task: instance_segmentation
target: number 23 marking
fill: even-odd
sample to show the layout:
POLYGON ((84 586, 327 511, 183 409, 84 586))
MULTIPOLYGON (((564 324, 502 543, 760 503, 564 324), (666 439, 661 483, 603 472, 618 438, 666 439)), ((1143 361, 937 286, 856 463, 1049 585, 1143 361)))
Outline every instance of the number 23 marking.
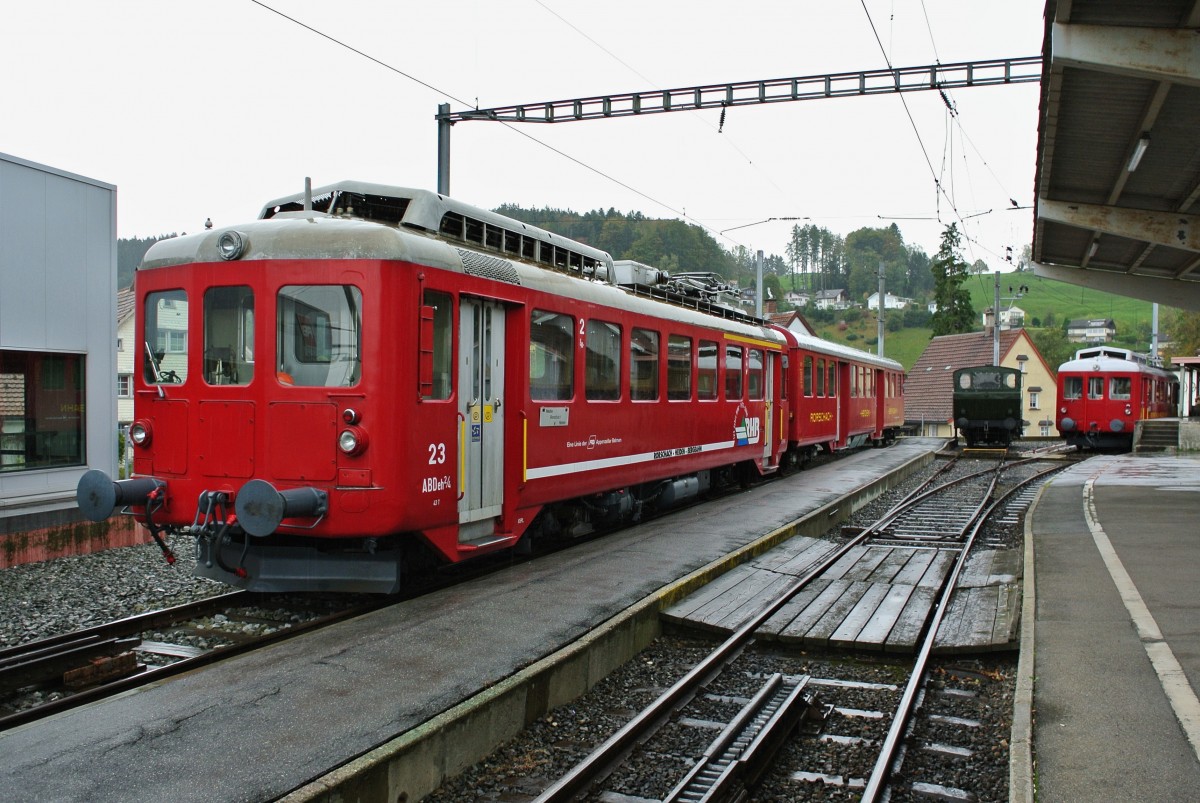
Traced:
POLYGON ((429 455, 429 465, 436 465, 443 464, 446 459, 446 451, 444 443, 431 444, 428 445, 429 455))

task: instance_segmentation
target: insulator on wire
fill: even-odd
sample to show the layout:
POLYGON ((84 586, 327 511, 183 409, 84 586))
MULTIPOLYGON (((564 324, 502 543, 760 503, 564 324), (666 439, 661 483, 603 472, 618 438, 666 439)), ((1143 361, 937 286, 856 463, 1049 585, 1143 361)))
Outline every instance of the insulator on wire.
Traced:
POLYGON ((723 106, 722 107, 719 120, 718 133, 722 133, 725 120, 726 116, 727 107, 723 106))

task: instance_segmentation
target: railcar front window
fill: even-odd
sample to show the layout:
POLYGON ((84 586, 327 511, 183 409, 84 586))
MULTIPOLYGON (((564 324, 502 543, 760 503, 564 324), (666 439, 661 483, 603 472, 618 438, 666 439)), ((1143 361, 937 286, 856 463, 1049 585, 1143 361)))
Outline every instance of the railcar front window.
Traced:
POLYGON ((362 293, 357 287, 346 285, 306 285, 281 287, 277 299, 277 377, 281 384, 308 387, 347 387, 357 384, 361 376, 361 361, 362 293))
POLYGON ((660 357, 659 334, 653 331, 636 328, 632 330, 630 374, 631 380, 631 399, 636 400, 657 400, 659 396, 659 363, 660 357))
POLYGON ((585 394, 587 399, 611 401, 620 399, 620 382, 622 329, 619 325, 597 320, 588 320, 586 331, 586 355, 585 394))
POLYGON ((182 289, 149 293, 145 299, 144 318, 144 338, 142 352, 144 380, 149 384, 178 384, 186 381, 188 370, 188 296, 182 289))
POLYGON ((569 316, 534 309, 530 321, 530 394, 532 400, 567 400, 573 397, 574 319, 569 316))
POLYGON ((204 381, 211 385, 247 385, 254 377, 254 298, 252 290, 245 286, 231 287, 214 287, 207 290, 204 297, 204 381))
POLYGON ((1110 398, 1116 400, 1129 400, 1131 397, 1131 381, 1130 377, 1112 377, 1110 380, 1110 398))
POLYGON ((1088 400, 1099 400, 1103 398, 1104 386, 1104 377, 1093 376, 1088 378, 1088 400))
POLYGON ((1065 377, 1063 385, 1063 396, 1064 400, 1078 400, 1082 398, 1083 388, 1083 384, 1082 377, 1065 377))

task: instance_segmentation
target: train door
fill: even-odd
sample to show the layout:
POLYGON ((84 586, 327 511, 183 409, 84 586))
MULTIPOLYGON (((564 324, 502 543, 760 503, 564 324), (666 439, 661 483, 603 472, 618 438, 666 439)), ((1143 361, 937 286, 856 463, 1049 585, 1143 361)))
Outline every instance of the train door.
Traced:
POLYGON ((503 306, 496 302, 463 296, 460 303, 459 380, 460 453, 459 542, 472 541, 493 534, 493 518, 500 516, 503 499, 504 419, 502 404, 505 377, 504 370, 505 315, 503 306))
POLYGON ((763 466, 773 465, 773 445, 774 421, 773 417, 774 409, 774 375, 776 355, 770 351, 764 351, 763 379, 764 405, 764 414, 763 423, 760 429, 763 433, 763 466))

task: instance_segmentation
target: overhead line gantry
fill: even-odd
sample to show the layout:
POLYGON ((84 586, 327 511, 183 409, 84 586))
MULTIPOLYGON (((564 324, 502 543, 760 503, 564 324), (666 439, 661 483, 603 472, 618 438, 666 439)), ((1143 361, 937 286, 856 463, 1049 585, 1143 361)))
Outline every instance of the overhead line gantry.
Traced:
POLYGON ((919 91, 943 90, 1041 81, 1042 55, 1035 56, 826 74, 653 90, 531 103, 450 113, 449 104, 440 104, 436 117, 438 124, 438 193, 449 194, 450 127, 458 122, 485 121, 512 123, 559 123, 738 106, 919 91))

